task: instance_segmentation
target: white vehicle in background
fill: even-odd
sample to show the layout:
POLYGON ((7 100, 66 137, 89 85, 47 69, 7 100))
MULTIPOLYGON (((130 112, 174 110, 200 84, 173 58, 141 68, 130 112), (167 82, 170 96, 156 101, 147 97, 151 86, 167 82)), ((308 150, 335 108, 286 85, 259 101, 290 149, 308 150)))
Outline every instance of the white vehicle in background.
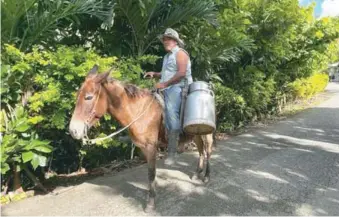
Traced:
POLYGON ((337 63, 329 64, 328 70, 330 82, 339 82, 339 62, 335 62, 337 63))

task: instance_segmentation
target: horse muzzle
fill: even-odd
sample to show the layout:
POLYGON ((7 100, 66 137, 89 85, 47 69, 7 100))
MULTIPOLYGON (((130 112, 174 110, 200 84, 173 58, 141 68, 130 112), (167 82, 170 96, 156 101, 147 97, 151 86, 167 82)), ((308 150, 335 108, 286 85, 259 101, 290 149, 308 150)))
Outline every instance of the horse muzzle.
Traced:
POLYGON ((70 125, 69 130, 70 133, 73 138, 78 140, 83 139, 86 135, 86 131, 87 127, 83 121, 81 121, 73 120, 75 121, 71 121, 70 125))

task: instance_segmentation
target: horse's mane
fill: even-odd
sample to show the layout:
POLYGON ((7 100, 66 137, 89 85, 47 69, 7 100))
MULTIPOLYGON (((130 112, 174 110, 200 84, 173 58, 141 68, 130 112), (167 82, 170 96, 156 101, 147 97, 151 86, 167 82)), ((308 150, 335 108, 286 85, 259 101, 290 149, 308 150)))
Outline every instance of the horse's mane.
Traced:
POLYGON ((146 88, 141 88, 133 84, 127 83, 113 79, 109 79, 108 81, 110 82, 114 82, 118 81, 120 85, 122 85, 124 89, 125 92, 129 98, 135 98, 139 97, 146 96, 154 95, 159 103, 163 109, 165 105, 164 102, 164 101, 161 95, 157 93, 151 93, 153 92, 146 88))
POLYGON ((118 82, 124 89, 124 90, 129 98, 134 98, 143 96, 152 94, 151 93, 150 90, 149 90, 145 88, 141 88, 135 85, 130 83, 126 83, 112 78, 109 78, 108 81, 110 83, 114 82, 118 82))
POLYGON ((141 96, 148 95, 150 94, 150 91, 147 89, 143 89, 133 84, 125 83, 127 84, 122 84, 126 93, 128 97, 133 98, 141 96))

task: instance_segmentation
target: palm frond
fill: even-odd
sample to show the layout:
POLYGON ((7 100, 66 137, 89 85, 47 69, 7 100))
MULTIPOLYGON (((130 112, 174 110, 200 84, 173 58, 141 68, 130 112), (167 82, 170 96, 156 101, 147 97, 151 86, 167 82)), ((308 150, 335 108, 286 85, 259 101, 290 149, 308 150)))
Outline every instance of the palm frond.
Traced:
POLYGON ((41 40, 55 37, 57 34, 56 30, 60 28, 64 28, 65 22, 68 23, 76 22, 79 15, 83 15, 94 16, 106 22, 108 18, 112 18, 112 5, 106 5, 104 0, 57 0, 53 1, 35 0, 24 1, 20 0, 6 0, 3 17, 5 17, 6 24, 6 28, 11 27, 10 37, 7 37, 6 40, 13 40, 13 35, 20 40, 20 49, 25 49, 35 43, 44 42, 41 40), (16 11, 17 11, 16 15, 10 15, 16 11), (24 8, 22 9, 17 9, 17 7, 24 8), (18 5, 14 4, 18 3, 18 5))
POLYGON ((17 36, 17 32, 20 30, 19 27, 22 20, 25 16, 27 12, 28 11, 35 6, 37 0, 28 0, 24 1, 20 0, 4 0, 1 4, 1 28, 2 40, 5 41, 11 41, 17 36))
POLYGON ((127 21, 132 31, 133 39, 129 43, 133 50, 134 55, 141 55, 145 53, 153 43, 155 43, 159 34, 163 32, 165 28, 172 27, 181 22, 193 17, 198 17, 212 19, 214 12, 214 4, 210 1, 202 1, 188 0, 180 4, 174 5, 169 5, 167 0, 118 0, 117 2, 118 8, 127 21))

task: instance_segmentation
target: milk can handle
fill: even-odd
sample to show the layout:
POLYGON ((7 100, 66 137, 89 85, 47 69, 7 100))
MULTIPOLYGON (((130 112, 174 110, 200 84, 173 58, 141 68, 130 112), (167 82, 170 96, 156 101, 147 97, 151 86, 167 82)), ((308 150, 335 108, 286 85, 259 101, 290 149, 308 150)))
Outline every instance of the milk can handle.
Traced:
POLYGON ((215 98, 215 95, 213 89, 213 84, 211 83, 207 84, 209 85, 210 90, 212 94, 212 97, 215 98))
POLYGON ((215 98, 215 95, 213 91, 211 90, 210 90, 212 94, 212 97, 215 98))

